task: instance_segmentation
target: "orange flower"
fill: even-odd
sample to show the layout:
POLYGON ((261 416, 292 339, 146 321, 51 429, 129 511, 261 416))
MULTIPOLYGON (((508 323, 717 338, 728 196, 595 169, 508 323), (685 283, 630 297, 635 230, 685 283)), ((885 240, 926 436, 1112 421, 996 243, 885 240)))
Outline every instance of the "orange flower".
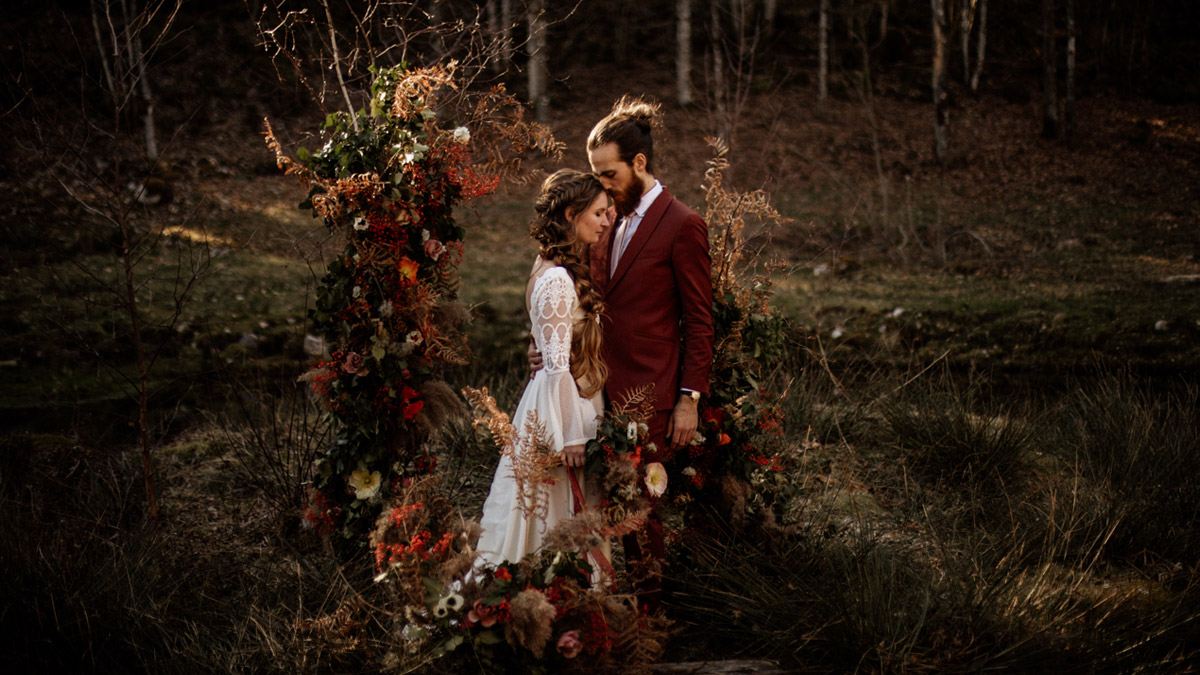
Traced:
POLYGON ((404 256, 398 264, 398 271, 402 283, 409 284, 415 283, 417 279, 418 267, 418 263, 404 256))
POLYGON ((732 441, 729 435, 722 432, 719 436, 717 445, 720 446, 728 444, 732 441))

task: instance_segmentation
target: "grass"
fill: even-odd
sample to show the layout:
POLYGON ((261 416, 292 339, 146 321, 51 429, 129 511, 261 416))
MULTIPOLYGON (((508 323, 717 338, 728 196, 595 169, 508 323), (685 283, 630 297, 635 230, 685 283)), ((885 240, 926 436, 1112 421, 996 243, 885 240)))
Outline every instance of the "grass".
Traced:
MULTIPOLYGON (((1197 272, 1187 194, 1171 200, 1106 193, 1103 185, 1055 194, 1020 182, 992 192, 950 177, 944 187, 918 175, 911 196, 893 190, 890 227, 883 227, 872 176, 839 165, 838 182, 794 181, 776 194, 793 227, 769 244, 790 266, 775 275, 776 308, 794 321, 788 355, 770 375, 801 470, 779 512, 783 533, 769 541, 724 529, 675 541, 670 567, 671 659, 770 658, 798 672, 1194 672, 1200 669, 1200 585, 1198 395, 1200 297, 1185 276, 1197 272)), ((215 205, 205 227, 222 241, 202 254, 207 266, 178 326, 149 334, 163 354, 151 374, 164 517, 146 521, 138 467, 128 442, 131 407, 119 374, 132 372, 125 317, 103 304, 119 268, 103 240, 38 262, 40 240, 28 229, 0 287, 0 352, 8 385, 0 394, 6 432, 0 443, 0 570, 9 581, 0 592, 0 620, 8 633, 0 660, 48 669, 99 672, 377 672, 389 649, 403 643, 379 610, 386 601, 353 548, 323 542, 305 527, 297 511, 325 430, 293 379, 307 367, 305 312, 315 276, 333 247, 320 224, 292 207, 303 196, 281 177, 201 177, 193 189, 215 205)), ((449 376, 451 386, 485 386, 511 411, 526 381, 524 280, 536 250, 527 237, 529 188, 459 210, 467 232, 462 298, 476 313, 468 332, 475 360, 449 376)), ((496 450, 462 424, 447 431, 440 454, 445 488, 464 513, 478 510, 495 469, 496 450)), ((146 311, 161 319, 172 311, 174 279, 196 248, 176 236, 143 257, 146 311)))

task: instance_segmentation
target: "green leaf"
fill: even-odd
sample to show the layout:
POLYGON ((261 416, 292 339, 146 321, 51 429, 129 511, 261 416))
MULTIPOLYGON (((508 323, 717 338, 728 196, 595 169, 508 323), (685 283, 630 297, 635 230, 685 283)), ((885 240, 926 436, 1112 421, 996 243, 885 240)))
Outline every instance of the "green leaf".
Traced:
POLYGON ((375 346, 372 350, 372 354, 373 358, 377 361, 382 361, 386 354, 386 350, 380 346, 375 346))
POLYGON ((493 630, 486 630, 480 632, 475 639, 476 644, 487 645, 496 645, 502 643, 502 638, 493 630))

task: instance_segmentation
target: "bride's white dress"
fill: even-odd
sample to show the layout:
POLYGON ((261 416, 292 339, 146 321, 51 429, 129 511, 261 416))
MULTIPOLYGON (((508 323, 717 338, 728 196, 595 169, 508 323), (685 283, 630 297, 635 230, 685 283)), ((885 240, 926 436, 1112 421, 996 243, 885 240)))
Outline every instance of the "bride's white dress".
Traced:
MULTIPOLYGON (((557 454, 566 446, 585 443, 596 435, 599 416, 603 410, 602 393, 584 399, 570 369, 571 339, 575 325, 584 319, 572 279, 565 269, 537 258, 525 292, 536 346, 543 356, 543 366, 528 383, 512 418, 513 428, 517 435, 514 452, 518 454, 530 451, 528 439, 523 437, 524 426, 535 412, 537 422, 544 427, 543 441, 557 454)), ((574 500, 565 466, 553 469, 554 484, 542 488, 541 498, 547 506, 544 519, 533 513, 526 514, 521 507, 511 458, 504 454, 497 466, 481 520, 483 530, 477 546, 479 563, 497 565, 504 562, 516 562, 540 548, 545 536, 556 524, 573 516, 574 500)), ((590 506, 597 500, 594 489, 590 498, 581 470, 577 476, 590 506)))

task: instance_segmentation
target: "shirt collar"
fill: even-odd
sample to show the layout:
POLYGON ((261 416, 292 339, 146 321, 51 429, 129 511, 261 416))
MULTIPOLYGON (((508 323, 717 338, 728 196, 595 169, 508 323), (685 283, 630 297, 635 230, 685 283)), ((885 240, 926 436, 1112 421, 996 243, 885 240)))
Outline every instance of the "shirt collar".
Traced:
POLYGON ((663 187, 660 181, 656 180, 653 186, 643 194, 634 212, 635 216, 640 220, 645 214, 648 209, 663 191, 663 187))

